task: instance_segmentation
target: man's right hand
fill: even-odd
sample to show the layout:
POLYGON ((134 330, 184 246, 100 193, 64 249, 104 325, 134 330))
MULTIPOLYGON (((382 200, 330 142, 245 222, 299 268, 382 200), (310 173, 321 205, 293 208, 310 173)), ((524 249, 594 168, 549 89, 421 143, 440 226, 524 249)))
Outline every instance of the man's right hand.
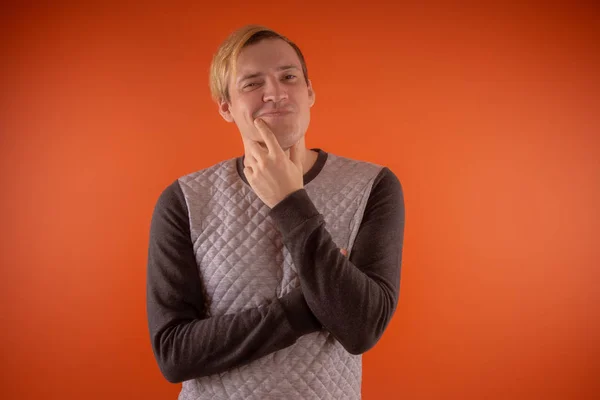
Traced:
POLYGON ((302 162, 303 152, 298 142, 289 151, 289 157, 280 146, 274 134, 262 119, 256 119, 255 124, 263 139, 264 146, 255 141, 247 141, 248 153, 244 161, 244 173, 250 185, 256 194, 268 207, 272 208, 291 193, 303 188, 303 171, 302 162))

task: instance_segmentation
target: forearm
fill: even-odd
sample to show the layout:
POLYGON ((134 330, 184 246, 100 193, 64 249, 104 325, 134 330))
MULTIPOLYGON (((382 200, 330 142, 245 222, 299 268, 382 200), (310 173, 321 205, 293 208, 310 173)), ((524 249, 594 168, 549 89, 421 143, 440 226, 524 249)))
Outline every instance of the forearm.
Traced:
POLYGON ((300 336, 317 330, 319 326, 308 308, 300 290, 295 291, 262 307, 246 310, 242 312, 201 319, 196 318, 185 320, 175 318, 163 319, 165 309, 150 302, 149 309, 154 311, 150 321, 157 321, 151 329, 152 346, 159 366, 166 379, 173 383, 226 371, 232 368, 240 366, 293 344, 300 336))
POLYGON ((388 170, 377 183, 372 193, 349 259, 343 256, 327 230, 323 219, 304 190, 295 192, 272 210, 272 214, 282 232, 285 243, 297 267, 303 291, 310 309, 328 331, 332 333, 349 352, 356 354, 366 351, 378 341, 394 312, 398 298, 404 222, 404 205, 400 184, 388 170))
POLYGON ((150 231, 147 273, 147 313, 152 346, 158 364, 165 377, 172 383, 225 371, 233 367, 244 364, 292 344, 302 335, 318 330, 321 326, 310 310, 300 289, 296 289, 285 296, 262 306, 226 315, 209 316, 191 240, 186 204, 178 184, 174 183, 161 194, 154 211, 150 231))

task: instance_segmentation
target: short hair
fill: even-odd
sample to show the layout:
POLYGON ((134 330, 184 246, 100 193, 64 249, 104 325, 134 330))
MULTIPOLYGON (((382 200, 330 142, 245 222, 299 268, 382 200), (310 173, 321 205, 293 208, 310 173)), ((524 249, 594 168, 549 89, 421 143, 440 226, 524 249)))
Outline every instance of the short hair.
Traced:
POLYGON ((232 32, 220 46, 214 55, 210 67, 209 80, 211 95, 214 101, 219 102, 223 100, 230 101, 230 97, 228 83, 230 76, 235 76, 236 73, 235 68, 237 59, 242 49, 248 46, 259 42, 265 39, 280 39, 285 41, 294 49, 300 60, 302 70, 306 83, 308 84, 308 76, 306 64, 304 57, 298 46, 286 37, 275 31, 264 26, 258 25, 246 25, 232 32))

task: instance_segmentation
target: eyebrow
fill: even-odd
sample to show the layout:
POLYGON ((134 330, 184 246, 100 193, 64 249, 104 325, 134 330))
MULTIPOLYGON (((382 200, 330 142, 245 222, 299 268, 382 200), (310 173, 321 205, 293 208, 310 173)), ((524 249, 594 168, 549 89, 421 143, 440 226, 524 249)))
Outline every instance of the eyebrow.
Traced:
MULTIPOLYGON (((240 77, 237 81, 238 84, 246 80, 255 78, 264 75, 264 74, 265 73, 260 72, 256 73, 246 74, 240 77)), ((277 68, 277 71, 281 71, 293 69, 300 70, 300 69, 297 65, 291 64, 289 65, 284 65, 277 68)))

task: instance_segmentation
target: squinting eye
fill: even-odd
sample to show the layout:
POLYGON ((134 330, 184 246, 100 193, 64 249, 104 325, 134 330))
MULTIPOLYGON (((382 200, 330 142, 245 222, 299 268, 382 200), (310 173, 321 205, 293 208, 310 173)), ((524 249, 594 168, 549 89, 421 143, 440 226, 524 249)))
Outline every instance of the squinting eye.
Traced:
POLYGON ((292 79, 296 77, 295 75, 287 75, 286 74, 285 79, 290 80, 288 79, 292 79))

